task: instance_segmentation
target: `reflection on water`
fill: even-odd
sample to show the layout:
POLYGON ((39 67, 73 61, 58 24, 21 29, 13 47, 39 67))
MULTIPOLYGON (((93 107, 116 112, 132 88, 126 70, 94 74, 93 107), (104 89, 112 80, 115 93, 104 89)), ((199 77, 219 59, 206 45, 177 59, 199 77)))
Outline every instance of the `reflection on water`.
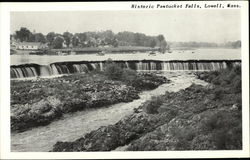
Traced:
POLYGON ((193 83, 204 85, 207 84, 200 80, 196 79, 194 75, 188 73, 191 72, 170 72, 163 74, 173 82, 161 85, 157 89, 149 91, 145 91, 140 94, 140 99, 127 103, 121 103, 102 108, 96 109, 91 109, 70 114, 65 115, 62 119, 56 121, 46 126, 37 127, 27 131, 21 133, 11 134, 11 151, 16 151, 20 152, 25 151, 49 151, 52 147, 57 141, 72 141, 79 138, 83 135, 102 126, 113 124, 117 122, 124 117, 133 113, 133 109, 138 107, 144 102, 149 99, 153 96, 161 95, 168 91, 175 92, 181 89, 183 89, 189 86, 193 83))

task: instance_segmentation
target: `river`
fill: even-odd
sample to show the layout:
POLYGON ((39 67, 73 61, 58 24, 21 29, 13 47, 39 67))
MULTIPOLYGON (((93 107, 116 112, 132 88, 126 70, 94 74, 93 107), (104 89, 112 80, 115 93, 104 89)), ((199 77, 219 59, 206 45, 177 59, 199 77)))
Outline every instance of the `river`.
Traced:
POLYGON ((11 152, 45 152, 51 150, 53 145, 58 141, 73 141, 79 138, 85 134, 93 130, 97 129, 101 126, 105 126, 107 125, 114 124, 124 117, 129 115, 133 113, 133 109, 138 107, 144 102, 148 100, 153 96, 163 95, 166 91, 175 92, 188 87, 193 83, 198 84, 205 85, 207 84, 203 81, 196 79, 194 75, 189 71, 184 71, 182 72, 167 72, 163 74, 169 79, 171 80, 171 83, 167 83, 162 85, 155 89, 150 91, 145 91, 140 94, 140 99, 127 103, 121 103, 102 108, 85 110, 69 114, 67 114, 60 119, 49 124, 50 125, 37 127, 27 131, 20 133, 16 133, 11 135, 11 152))
POLYGON ((210 49, 206 49, 202 48, 204 49, 186 50, 175 50, 171 53, 167 53, 163 54, 159 53, 153 56, 148 54, 149 53, 132 53, 128 54, 128 53, 124 54, 120 53, 114 54, 106 54, 102 56, 94 54, 71 55, 63 56, 51 56, 43 55, 45 56, 33 55, 11 55, 11 65, 16 65, 33 63, 41 65, 48 65, 52 63, 58 62, 75 61, 104 61, 109 59, 109 58, 115 61, 116 60, 122 60, 126 61, 133 60, 159 60, 163 61, 178 60, 184 60, 182 61, 189 60, 240 60, 241 58, 241 49, 226 49, 220 48, 210 49))

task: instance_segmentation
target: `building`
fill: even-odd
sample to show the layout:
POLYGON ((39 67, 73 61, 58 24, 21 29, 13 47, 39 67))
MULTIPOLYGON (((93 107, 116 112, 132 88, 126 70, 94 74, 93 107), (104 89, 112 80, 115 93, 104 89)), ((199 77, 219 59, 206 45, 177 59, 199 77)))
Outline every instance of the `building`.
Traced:
POLYGON ((10 41, 10 49, 17 49, 18 42, 14 41, 10 41))
POLYGON ((16 48, 16 49, 21 50, 35 50, 44 49, 48 48, 47 44, 45 44, 38 42, 20 42, 15 44, 16 48))

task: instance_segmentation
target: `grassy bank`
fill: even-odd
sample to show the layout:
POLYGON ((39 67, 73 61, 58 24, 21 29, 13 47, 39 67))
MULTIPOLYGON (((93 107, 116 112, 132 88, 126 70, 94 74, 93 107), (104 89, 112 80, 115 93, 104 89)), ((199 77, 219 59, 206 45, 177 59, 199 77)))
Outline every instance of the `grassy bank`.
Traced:
POLYGON ((201 78, 211 83, 205 87, 198 85, 192 85, 188 88, 175 93, 171 92, 159 97, 155 97, 151 100, 146 102, 136 110, 134 114, 120 121, 113 125, 102 127, 85 135, 81 138, 72 142, 57 142, 54 146, 53 151, 108 151, 116 149, 117 147, 127 145, 124 149, 131 151, 169 150, 238 150, 242 149, 242 140, 241 85, 241 67, 236 67, 214 72, 206 72, 197 74, 197 78, 201 78))
POLYGON ((66 76, 50 79, 41 79, 21 81, 13 80, 11 82, 11 130, 19 132, 24 131, 32 127, 48 124, 54 120, 59 118, 66 113, 73 112, 90 108, 101 107, 121 102, 128 102, 139 98, 138 93, 142 90, 153 89, 166 82, 166 78, 152 74, 138 74, 134 71, 124 70, 115 65, 111 62, 106 68, 104 72, 94 71, 90 73, 66 76))

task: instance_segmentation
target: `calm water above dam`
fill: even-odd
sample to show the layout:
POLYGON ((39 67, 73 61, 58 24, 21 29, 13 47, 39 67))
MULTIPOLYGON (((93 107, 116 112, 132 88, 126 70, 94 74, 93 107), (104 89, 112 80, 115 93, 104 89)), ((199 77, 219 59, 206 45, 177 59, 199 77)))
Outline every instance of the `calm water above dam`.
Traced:
POLYGON ((16 65, 33 63, 41 65, 46 65, 57 62, 76 61, 104 61, 110 58, 113 60, 122 60, 126 61, 133 60, 159 60, 163 61, 178 60, 183 60, 181 61, 188 60, 240 60, 241 58, 241 49, 198 49, 194 50, 176 50, 171 53, 166 53, 164 54, 158 53, 154 56, 147 53, 121 54, 106 54, 102 56, 101 56, 94 54, 73 55, 61 56, 49 56, 27 55, 11 55, 11 65, 16 65))

